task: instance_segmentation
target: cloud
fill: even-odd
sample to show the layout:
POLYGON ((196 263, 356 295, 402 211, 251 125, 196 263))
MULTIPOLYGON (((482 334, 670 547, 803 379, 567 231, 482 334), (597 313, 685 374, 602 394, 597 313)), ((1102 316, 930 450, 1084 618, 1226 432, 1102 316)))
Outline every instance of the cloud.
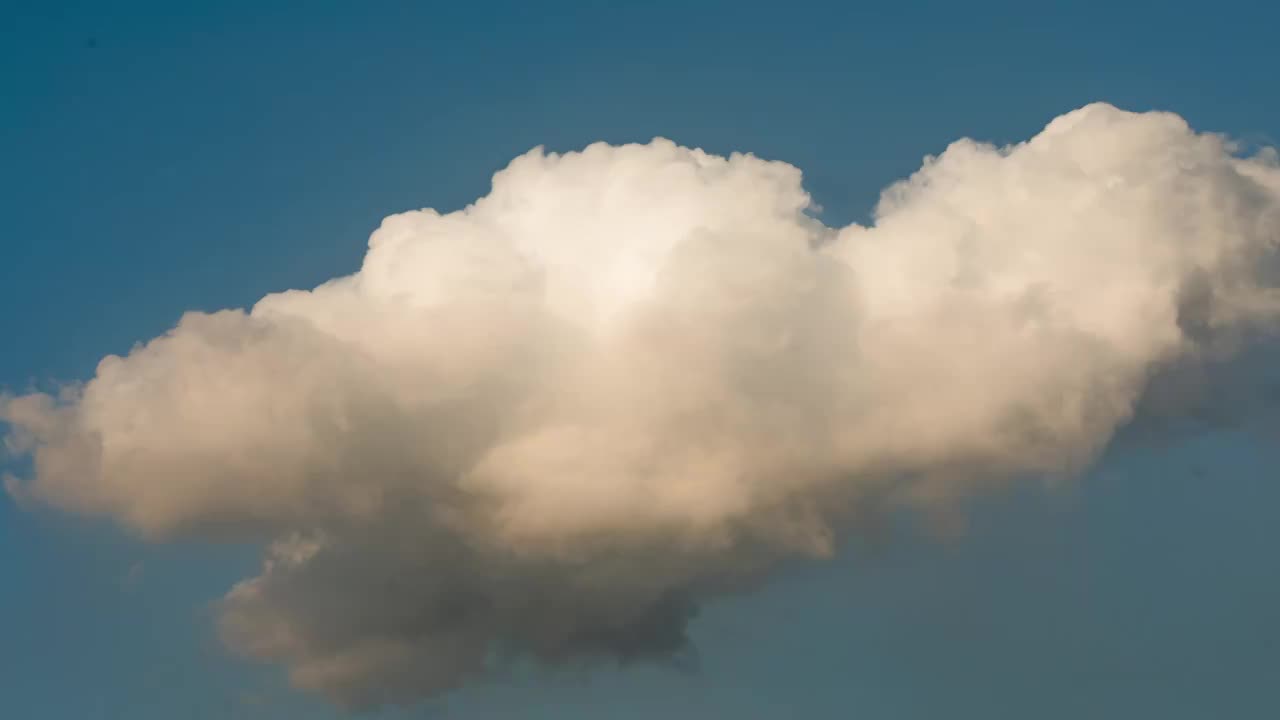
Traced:
POLYGON ((360 271, 313 289, 266 296, 251 309, 187 314, 169 333, 99 365, 95 378, 56 397, 37 393, 0 401, 11 449, 33 455, 34 471, 9 489, 26 501, 110 519, 152 538, 253 539, 267 544, 261 573, 238 584, 219 603, 223 637, 234 652, 287 665, 294 683, 350 706, 413 701, 485 676, 497 656, 512 653, 553 664, 671 657, 687 650, 686 626, 702 600, 758 580, 786 558, 826 556, 869 506, 892 502, 933 508, 992 484, 1079 472, 1145 407, 1176 415, 1192 405, 1155 377, 1230 372, 1222 362, 1271 331, 1280 315, 1280 170, 1272 153, 1241 158, 1227 139, 1194 131, 1172 113, 1133 114, 1099 103, 1057 118, 1029 142, 1001 148, 963 139, 884 192, 872 225, 829 228, 812 218, 798 168, 748 155, 719 157, 664 141, 559 154, 533 149, 495 176, 491 193, 459 212, 414 211, 388 217, 374 233, 360 271))

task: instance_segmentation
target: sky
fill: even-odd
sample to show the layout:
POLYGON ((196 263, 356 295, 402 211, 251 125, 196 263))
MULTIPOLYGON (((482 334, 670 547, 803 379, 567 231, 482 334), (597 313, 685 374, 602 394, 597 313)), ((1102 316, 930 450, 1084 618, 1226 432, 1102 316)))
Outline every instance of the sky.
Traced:
MULTIPOLYGON (((740 150, 796 165, 829 227, 867 221, 881 190, 963 136, 1001 144, 1028 139, 1059 115, 1098 100, 1132 111, 1172 110, 1198 130, 1226 133, 1250 146, 1276 145, 1280 134, 1274 31, 1280 10, 1267 3, 1075 3, 1036 7, 1023 3, 644 3, 230 3, 0 3, 0 328, 0 386, 17 393, 92 376, 99 360, 166 332, 187 311, 250 306, 269 292, 310 287, 359 269, 369 235, 387 215, 417 208, 458 209, 487 193, 493 174, 536 145, 562 153, 596 142, 646 142, 657 135, 722 156, 740 150)), ((536 718, 1139 718, 1268 717, 1280 711, 1280 569, 1274 558, 1278 432, 1268 425, 1196 431, 1165 443, 1115 442, 1087 473, 1062 487, 1009 487, 966 500, 963 527, 939 531, 904 518, 888 542, 851 537, 833 560, 788 564, 773 582, 703 604, 690 628, 696 659, 552 671, 528 663, 408 708, 383 710, 385 717, 536 718)), ((214 601, 259 567, 258 543, 147 542, 108 520, 21 509, 7 496, 0 504, 0 715, 47 718, 341 718, 321 697, 291 689, 280 667, 230 658, 213 631, 214 601)))

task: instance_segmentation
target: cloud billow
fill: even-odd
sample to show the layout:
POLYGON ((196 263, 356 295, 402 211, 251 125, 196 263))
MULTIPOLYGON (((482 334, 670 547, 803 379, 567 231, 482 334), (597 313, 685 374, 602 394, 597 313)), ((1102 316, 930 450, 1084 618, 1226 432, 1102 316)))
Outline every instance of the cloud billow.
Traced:
POLYGON ((267 546, 261 573, 234 586, 219 603, 222 636, 233 651, 286 665, 295 684, 351 706, 413 701, 485 676, 495 653, 514 653, 550 663, 666 657, 684 651, 686 626, 701 600, 761 577, 786 558, 827 555, 869 502, 940 505, 992 484, 1079 472, 1147 405, 1176 413, 1181 404, 1152 397, 1153 379, 1175 368, 1210 367, 1272 329, 1280 317, 1280 169, 1272 153, 1240 158, 1224 137, 1197 133, 1172 113, 1130 113, 1097 103, 1058 118, 1028 142, 1002 148, 962 139, 884 192, 870 226, 827 227, 813 218, 798 168, 745 155, 719 157, 664 141, 559 154, 534 149, 495 175, 491 193, 459 212, 412 211, 384 219, 358 272, 310 290, 267 295, 251 309, 187 314, 168 334, 101 362, 95 377, 56 396, 39 393, 0 399, 10 450, 33 456, 31 477, 6 483, 20 500, 114 520, 148 537, 255 540, 267 546))

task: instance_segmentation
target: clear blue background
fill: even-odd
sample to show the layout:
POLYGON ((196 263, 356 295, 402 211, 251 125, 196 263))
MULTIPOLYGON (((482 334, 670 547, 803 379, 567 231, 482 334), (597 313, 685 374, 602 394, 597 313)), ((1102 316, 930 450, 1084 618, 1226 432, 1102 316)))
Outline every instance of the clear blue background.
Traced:
MULTIPOLYGON (((0 385, 17 391, 53 379, 87 378, 100 358, 167 330, 184 310, 247 305, 268 291, 309 286, 356 269, 368 234, 386 214, 420 206, 454 209, 485 193, 491 173, 534 144, 567 151, 597 140, 644 141, 658 134, 717 152, 744 150, 797 164, 832 224, 864 218, 881 188, 962 134, 1000 142, 1026 139, 1056 115, 1094 100, 1180 112, 1197 127, 1269 145, 1280 135, 1280 3, 753 3, 647 3, 169 2, 0 2, 0 385)), ((889 543, 860 543, 830 564, 800 568, 764 591, 710 606, 695 624, 700 670, 633 668, 550 675, 526 668, 404 715, 467 718, 722 718, 1179 719, 1280 717, 1280 578, 1276 431, 1220 432, 1173 446, 1113 451, 1094 474, 1063 494, 1015 493, 977 505, 966 533, 942 541, 915 535, 889 543)), ((333 712, 319 701, 287 692, 279 672, 223 658, 209 630, 207 604, 256 565, 253 548, 147 547, 95 522, 21 512, 2 498, 0 521, 0 718, 325 718, 333 712)))

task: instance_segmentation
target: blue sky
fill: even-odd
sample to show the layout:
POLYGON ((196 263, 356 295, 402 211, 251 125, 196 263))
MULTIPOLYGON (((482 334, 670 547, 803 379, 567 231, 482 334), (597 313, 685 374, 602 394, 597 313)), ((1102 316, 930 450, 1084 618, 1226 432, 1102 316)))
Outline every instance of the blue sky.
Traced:
MULTIPOLYGON (((1063 4, 971 3, 646 3, 618 9, 609 3, 232 3, 0 3, 0 306, 0 385, 11 389, 91 375, 98 360, 167 330, 185 310, 245 306, 271 290, 310 286, 357 268, 369 232, 389 213, 426 206, 452 210, 485 193, 492 172, 535 144, 566 151, 596 140, 642 141, 658 135, 721 153, 743 149, 798 165, 831 224, 864 218, 882 188, 961 135, 1000 142, 1026 139, 1056 115, 1095 100, 1179 112, 1195 126, 1267 145, 1280 138, 1275 7, 1268 3, 1063 4)), ((636 667, 554 675, 528 668, 404 714, 409 717, 692 718, 1260 718, 1280 713, 1280 567, 1275 563, 1276 433, 1219 432, 1169 446, 1113 449, 1093 474, 1059 494, 1015 493, 978 502, 966 534, 940 541, 919 536, 794 571, 787 581, 707 607, 693 627, 700 655, 697 671, 636 667)), ((147 546, 95 521, 19 511, 6 497, 0 510, 0 716, 39 718, 317 718, 334 713, 319 701, 287 691, 279 672, 225 658, 210 632, 207 605, 257 564, 253 547, 147 546)))

